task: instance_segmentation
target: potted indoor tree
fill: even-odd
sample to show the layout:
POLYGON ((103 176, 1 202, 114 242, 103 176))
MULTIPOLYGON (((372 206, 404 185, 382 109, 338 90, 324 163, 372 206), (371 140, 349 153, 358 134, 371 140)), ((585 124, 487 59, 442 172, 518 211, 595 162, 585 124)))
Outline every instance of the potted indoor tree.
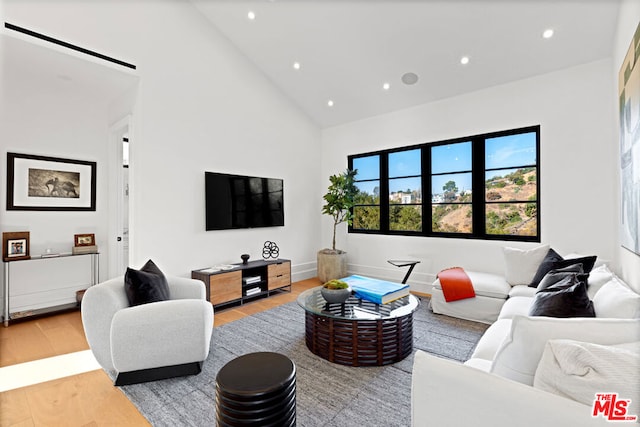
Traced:
POLYGON ((337 226, 344 222, 351 226, 353 215, 352 208, 354 204, 354 198, 357 192, 357 188, 354 183, 357 170, 346 170, 345 172, 335 175, 329 176, 330 184, 327 192, 323 197, 325 203, 322 209, 322 213, 333 217, 333 226, 332 247, 320 250, 317 255, 317 264, 318 276, 323 283, 333 279, 339 279, 345 277, 347 273, 347 265, 346 252, 336 248, 336 234, 337 226))

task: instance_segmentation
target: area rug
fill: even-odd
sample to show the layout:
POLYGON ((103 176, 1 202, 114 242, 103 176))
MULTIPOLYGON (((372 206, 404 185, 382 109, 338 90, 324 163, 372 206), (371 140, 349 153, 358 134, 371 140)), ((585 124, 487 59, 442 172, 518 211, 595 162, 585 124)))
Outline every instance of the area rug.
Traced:
POLYGON ((240 355, 261 351, 272 351, 287 355, 296 365, 296 397, 297 425, 304 427, 406 426, 410 425, 410 412, 411 372, 415 350, 420 349, 440 357, 461 361, 468 359, 487 325, 434 314, 428 308, 429 299, 423 298, 414 316, 414 353, 403 361, 382 367, 350 367, 333 364, 313 354, 307 349, 304 339, 304 310, 294 302, 214 328, 210 353, 199 375, 120 387, 126 395, 153 426, 203 426, 215 424, 215 380, 217 372, 228 362, 240 355))

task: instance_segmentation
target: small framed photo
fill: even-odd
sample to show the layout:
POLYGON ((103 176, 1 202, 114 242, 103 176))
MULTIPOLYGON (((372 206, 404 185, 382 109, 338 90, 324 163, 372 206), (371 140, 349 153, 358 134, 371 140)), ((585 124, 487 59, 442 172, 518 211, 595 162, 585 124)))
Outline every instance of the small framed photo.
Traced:
POLYGON ((95 234, 75 234, 74 237, 74 246, 76 247, 89 246, 95 246, 95 234))
POLYGON ((29 250, 29 232, 6 232, 2 234, 3 240, 3 257, 4 261, 12 261, 17 260, 30 259, 29 250))

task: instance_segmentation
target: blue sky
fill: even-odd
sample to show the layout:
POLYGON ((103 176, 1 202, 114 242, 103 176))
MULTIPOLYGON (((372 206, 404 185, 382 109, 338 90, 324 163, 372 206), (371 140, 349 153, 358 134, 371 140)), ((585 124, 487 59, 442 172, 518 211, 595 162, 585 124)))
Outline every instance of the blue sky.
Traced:
POLYGON ((512 166, 516 166, 531 165, 536 163, 536 140, 535 133, 528 133, 495 138, 487 139, 485 147, 486 155, 485 164, 486 162, 486 169, 501 168, 512 166))
MULTIPOLYGON (((485 156, 486 169, 503 168, 514 166, 532 165, 536 163, 536 142, 535 133, 529 133, 486 139, 485 156)), ((471 141, 432 147, 432 174, 438 174, 456 172, 464 172, 472 170, 472 162, 471 141)), ((389 177, 420 175, 421 167, 420 149, 414 149, 389 154, 389 177)), ((353 160, 353 168, 358 169, 357 180, 379 179, 379 155, 357 158, 353 160)), ((460 191, 471 189, 471 173, 454 173, 443 175, 435 175, 432 179, 432 194, 442 193, 442 188, 447 181, 454 180, 460 191)), ((394 191, 420 188, 420 178, 406 178, 404 179, 390 179, 390 192, 394 191)), ((372 193, 379 182, 357 183, 360 190, 372 193)), ((486 172, 486 179, 499 175, 505 176, 516 169, 486 172)))

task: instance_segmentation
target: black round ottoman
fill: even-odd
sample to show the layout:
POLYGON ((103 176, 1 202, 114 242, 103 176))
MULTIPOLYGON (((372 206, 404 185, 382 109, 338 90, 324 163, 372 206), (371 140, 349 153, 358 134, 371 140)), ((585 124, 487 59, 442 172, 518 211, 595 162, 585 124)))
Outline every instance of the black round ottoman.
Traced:
POLYGON ((216 379, 216 418, 218 426, 275 426, 295 426, 296 422, 295 380, 296 376, 295 364, 286 356, 271 352, 257 352, 241 356, 227 363, 218 373, 216 379))

